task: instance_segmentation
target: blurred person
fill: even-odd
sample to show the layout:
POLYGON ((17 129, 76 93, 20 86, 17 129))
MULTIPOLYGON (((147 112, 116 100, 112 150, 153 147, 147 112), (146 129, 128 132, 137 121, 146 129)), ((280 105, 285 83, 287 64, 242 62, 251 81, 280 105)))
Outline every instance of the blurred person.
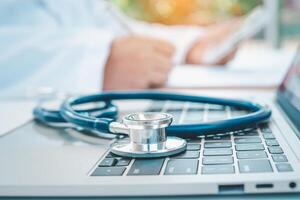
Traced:
MULTIPOLYGON (((25 1, 11 0, 2 0, 0 6, 0 87, 3 94, 7 93, 25 92, 28 88, 35 89, 43 86, 64 92, 96 91, 102 89, 107 90, 140 89, 162 87, 166 81, 172 66, 172 56, 176 50, 173 44, 165 40, 139 35, 129 35, 119 34, 120 28, 110 15, 102 1, 94 0, 66 0, 58 2, 54 0, 29 0, 25 1)), ((205 48, 227 37, 224 33, 210 34, 196 41, 188 51, 185 59, 187 63, 202 64, 201 57, 205 48)), ((221 63, 226 63, 234 54, 222 59, 221 63)), ((221 27, 217 32, 227 29, 231 30, 231 26, 221 27)))

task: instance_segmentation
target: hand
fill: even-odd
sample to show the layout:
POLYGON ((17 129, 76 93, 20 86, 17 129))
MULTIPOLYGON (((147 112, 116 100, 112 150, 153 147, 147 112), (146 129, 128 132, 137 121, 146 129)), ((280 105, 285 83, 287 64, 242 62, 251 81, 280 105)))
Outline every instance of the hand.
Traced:
MULTIPOLYGON (((207 63, 205 63, 203 58, 206 52, 222 42, 227 39, 228 36, 234 31, 235 31, 239 24, 239 20, 233 20, 231 21, 216 25, 208 30, 206 35, 200 38, 190 49, 187 54, 186 59, 186 63, 191 64, 200 64, 207 65, 207 63)), ((238 47, 235 47, 226 55, 218 61, 215 63, 210 63, 213 65, 223 65, 225 64, 232 59, 235 55, 238 47)))
POLYGON ((115 90, 138 89, 143 89, 163 86, 165 83, 172 65, 171 61, 175 48, 168 42, 157 39, 144 37, 135 35, 117 39, 113 41, 109 57, 105 67, 103 89, 106 90, 115 90))

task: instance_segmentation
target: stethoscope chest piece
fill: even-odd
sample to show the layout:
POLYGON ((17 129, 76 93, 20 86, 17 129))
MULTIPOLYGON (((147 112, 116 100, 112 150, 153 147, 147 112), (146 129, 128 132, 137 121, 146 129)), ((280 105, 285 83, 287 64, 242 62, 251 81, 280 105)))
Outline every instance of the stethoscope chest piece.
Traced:
POLYGON ((123 119, 123 123, 128 130, 129 138, 129 142, 120 142, 113 145, 111 149, 111 152, 117 155, 121 156, 139 158, 148 158, 163 157, 173 155, 182 152, 186 149, 186 141, 183 139, 175 137, 167 137, 165 129, 172 123, 172 116, 166 113, 147 112, 143 113, 135 113, 127 115, 123 119))

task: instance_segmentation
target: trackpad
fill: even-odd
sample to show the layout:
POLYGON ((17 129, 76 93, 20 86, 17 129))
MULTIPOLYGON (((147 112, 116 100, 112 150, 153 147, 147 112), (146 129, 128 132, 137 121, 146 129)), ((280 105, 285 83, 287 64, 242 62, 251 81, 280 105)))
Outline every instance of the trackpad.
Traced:
POLYGON ((83 142, 69 134, 64 129, 55 129, 41 125, 33 121, 32 121, 12 132, 12 133, 0 138, 0 156, 1 170, 0 175, 1 179, 0 183, 23 184, 41 184, 49 181, 71 183, 76 180, 85 178, 94 164, 107 150, 112 140, 102 139, 102 144, 95 145, 83 142))

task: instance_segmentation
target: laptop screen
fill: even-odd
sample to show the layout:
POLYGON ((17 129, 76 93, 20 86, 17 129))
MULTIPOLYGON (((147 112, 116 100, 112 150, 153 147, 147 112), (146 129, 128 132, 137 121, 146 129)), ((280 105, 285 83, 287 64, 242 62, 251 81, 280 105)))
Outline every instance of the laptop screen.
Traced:
MULTIPOLYGON (((277 101, 278 101, 280 105, 293 123, 298 130, 300 131, 300 51, 298 48, 298 51, 292 64, 279 88, 277 97, 277 101)), ((300 140, 300 133, 298 136, 300 140)))

